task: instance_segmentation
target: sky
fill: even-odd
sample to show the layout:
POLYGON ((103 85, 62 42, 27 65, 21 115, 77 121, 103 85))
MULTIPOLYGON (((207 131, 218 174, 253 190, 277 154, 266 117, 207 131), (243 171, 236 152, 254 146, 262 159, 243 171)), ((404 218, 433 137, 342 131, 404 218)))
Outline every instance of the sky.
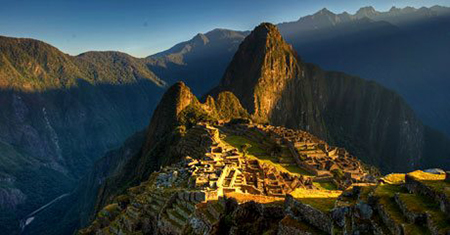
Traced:
POLYGON ((170 0, 57 0, 0 0, 0 36, 23 37, 38 39, 46 42, 71 55, 75 55, 88 51, 103 51, 108 50, 121 51, 137 57, 144 57, 167 49, 180 42, 188 40, 200 32, 205 33, 215 28, 224 28, 238 30, 250 30, 260 23, 265 22, 277 23, 297 20, 301 17, 312 14, 325 7, 333 12, 338 13, 345 11, 352 13, 364 6, 373 6, 380 11, 385 11, 394 6, 401 7, 410 6, 417 7, 439 5, 450 6, 450 0, 197 0, 193 1, 183 0, 176 1, 170 0))

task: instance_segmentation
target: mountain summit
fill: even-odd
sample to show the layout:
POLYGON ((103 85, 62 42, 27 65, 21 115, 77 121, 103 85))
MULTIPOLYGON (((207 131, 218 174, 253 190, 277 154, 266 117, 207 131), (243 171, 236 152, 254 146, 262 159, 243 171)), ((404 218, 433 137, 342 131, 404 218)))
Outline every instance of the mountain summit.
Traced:
POLYGON ((256 117, 262 120, 267 120, 270 113, 289 81, 298 76, 301 72, 296 54, 292 47, 286 43, 274 25, 267 23, 263 23, 254 29, 254 31, 243 41, 228 68, 221 82, 219 89, 228 89, 241 99, 242 104, 246 107, 248 111, 256 117))
POLYGON ((314 65, 302 62, 297 54, 290 45, 286 43, 274 25, 263 23, 254 29, 252 33, 243 41, 226 71, 219 86, 210 93, 214 96, 223 91, 230 91, 235 94, 254 119, 260 122, 267 122, 274 125, 281 125, 294 129, 300 129, 305 130, 336 145, 342 145, 367 162, 379 167, 384 171, 399 170, 411 170, 418 167, 425 160, 428 150, 425 146, 424 127, 411 109, 399 95, 375 83, 341 73, 335 72, 327 72, 314 65), (406 159, 410 164, 404 164, 406 159))

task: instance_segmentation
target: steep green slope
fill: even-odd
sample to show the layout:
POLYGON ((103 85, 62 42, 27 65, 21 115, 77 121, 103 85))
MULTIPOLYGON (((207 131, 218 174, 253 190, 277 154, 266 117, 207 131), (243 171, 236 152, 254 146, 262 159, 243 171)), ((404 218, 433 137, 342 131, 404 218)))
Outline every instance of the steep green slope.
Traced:
POLYGON ((138 59, 130 56, 124 53, 114 52, 87 52, 75 57, 63 53, 53 46, 37 40, 21 38, 12 38, 0 36, 0 77, 4 78, 0 81, 0 88, 26 91, 30 92, 61 88, 66 88, 77 86, 78 78, 92 84, 119 84, 136 82, 139 79, 145 79, 154 83, 159 86, 163 86, 164 82, 162 81, 148 69, 144 60, 138 59))
MULTIPOLYGON (((20 191, 3 191, 5 201, 16 201, 17 207, 8 207, 9 219, 15 221, 13 226, 9 226, 10 222, 0 223, 16 229, 4 231, 13 235, 18 232, 18 222, 28 214, 63 194, 72 191, 77 180, 88 171, 93 162, 105 154, 108 150, 118 147, 125 139, 146 126, 153 110, 165 89, 165 84, 151 72, 143 61, 122 53, 114 52, 90 52, 75 57, 64 54, 54 47, 36 40, 0 37, 0 108, 0 141, 10 147, 8 151, 0 152, 0 174, 15 179, 11 187, 20 191)), ((6 209, 2 202, 1 208, 6 209)))

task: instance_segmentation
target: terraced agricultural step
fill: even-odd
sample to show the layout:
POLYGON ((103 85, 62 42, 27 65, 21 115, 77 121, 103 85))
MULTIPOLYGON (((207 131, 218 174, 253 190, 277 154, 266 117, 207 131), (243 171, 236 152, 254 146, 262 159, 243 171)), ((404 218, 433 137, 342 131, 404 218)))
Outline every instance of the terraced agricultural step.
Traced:
POLYGON ((161 200, 160 198, 154 197, 152 201, 155 205, 156 204, 161 207, 163 206, 166 200, 161 200))
POLYGON ((441 210, 448 215, 450 215, 450 182, 445 182, 445 175, 440 175, 422 172, 423 171, 416 171, 407 174, 405 178, 406 182, 406 186, 410 192, 423 195, 432 199, 439 204, 441 210))
POLYGON ((151 195, 151 197, 159 201, 166 201, 168 197, 166 195, 158 194, 160 193, 155 193, 151 195))
POLYGON ((182 216, 186 219, 189 218, 192 212, 184 205, 181 202, 177 201, 177 203, 173 206, 176 211, 182 216))
POLYGON ((432 234, 450 234, 450 221, 446 215, 441 211, 438 204, 431 199, 422 195, 412 194, 396 194, 395 198, 400 207, 405 215, 409 220, 411 222, 421 223, 428 227, 432 234))
POLYGON ((221 210, 214 205, 218 203, 209 203, 207 207, 207 209, 212 216, 217 220, 219 219, 221 214, 221 210))
POLYGON ((186 218, 185 218, 181 215, 174 209, 172 208, 173 209, 169 209, 166 211, 168 216, 171 220, 175 221, 182 227, 184 226, 186 222, 186 218))
POLYGON ((183 225, 174 220, 171 219, 168 215, 169 214, 164 213, 161 219, 163 222, 169 224, 171 229, 175 230, 177 233, 181 233, 181 232, 183 229, 183 225))
POLYGON ((400 235, 409 234, 414 235, 412 234, 422 235, 431 234, 429 230, 424 226, 419 225, 411 223, 409 223, 407 219, 403 214, 400 208, 396 203, 394 198, 380 198, 378 204, 377 209, 384 223, 390 230, 394 235, 400 235))
POLYGON ((372 227, 374 231, 374 234, 383 234, 387 235, 391 234, 391 232, 387 226, 385 224, 378 213, 379 212, 374 212, 373 217, 372 215, 371 221, 372 227))
POLYGON ((184 204, 187 209, 192 213, 194 212, 196 208, 196 204, 191 202, 187 202, 184 204))
POLYGON ((126 210, 126 214, 132 218, 137 219, 139 218, 140 214, 139 210, 133 206, 128 206, 126 210))
POLYGON ((212 215, 208 208, 203 208, 203 210, 201 210, 201 212, 204 216, 207 221, 204 221, 212 225, 213 224, 217 222, 217 220, 214 216, 213 213, 212 215))
POLYGON ((280 221, 279 226, 279 233, 277 234, 291 234, 310 235, 323 235, 328 234, 324 232, 305 222, 297 220, 288 215, 289 216, 286 216, 280 221))

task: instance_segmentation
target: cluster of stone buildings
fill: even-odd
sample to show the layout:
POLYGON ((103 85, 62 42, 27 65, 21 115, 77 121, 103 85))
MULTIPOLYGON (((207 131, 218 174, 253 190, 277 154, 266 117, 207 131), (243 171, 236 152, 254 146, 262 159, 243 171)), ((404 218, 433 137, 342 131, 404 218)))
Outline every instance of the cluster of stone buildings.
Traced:
POLYGON ((348 153, 345 149, 336 147, 330 146, 325 142, 307 132, 289 129, 279 126, 257 125, 258 128, 268 134, 275 142, 287 145, 298 166, 302 168, 310 173, 323 179, 335 177, 337 173, 339 178, 344 178, 341 180, 348 181, 346 185, 362 180, 367 174, 363 169, 361 162, 355 157, 348 153))
MULTIPOLYGON (((260 161, 246 157, 235 148, 219 142, 215 142, 210 146, 210 150, 200 159, 196 159, 189 157, 186 158, 186 166, 192 174, 193 179, 195 179, 193 187, 208 192, 217 192, 217 196, 221 196, 233 192, 261 195, 274 196, 283 196, 300 187, 309 188, 313 188, 312 181, 308 178, 279 171, 275 167, 268 164, 261 163, 260 161)), ((214 129, 214 127, 206 126, 204 128, 214 129)))
POLYGON ((206 197, 216 198, 229 193, 239 193, 282 197, 298 188, 315 188, 312 182, 331 182, 339 188, 344 188, 355 182, 362 182, 367 174, 364 171, 361 163, 344 149, 330 146, 325 142, 306 132, 268 125, 252 124, 239 124, 212 126, 207 123, 199 123, 186 133, 188 138, 184 138, 178 150, 186 158, 180 172, 189 171, 189 187, 206 192, 206 197), (259 148, 263 149, 264 154, 279 156, 279 164, 289 165, 293 164, 310 173, 313 177, 294 174, 277 169, 273 164, 265 163, 246 156, 236 148, 221 140, 227 135, 241 136, 258 144, 259 148))

